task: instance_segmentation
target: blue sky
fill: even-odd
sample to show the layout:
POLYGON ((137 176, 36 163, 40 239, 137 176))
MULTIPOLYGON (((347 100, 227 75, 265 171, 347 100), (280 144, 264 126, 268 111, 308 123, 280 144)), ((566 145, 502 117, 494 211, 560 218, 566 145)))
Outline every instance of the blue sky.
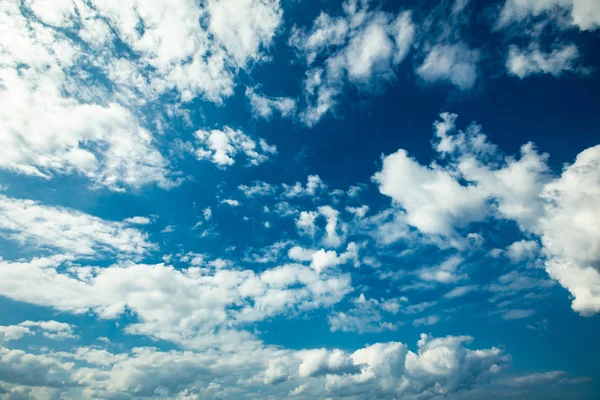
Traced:
POLYGON ((11 0, 0 3, 0 397, 8 399, 483 399, 595 399, 599 396, 600 262, 600 99, 600 5, 587 0, 397 2, 250 0, 167 1, 11 0))

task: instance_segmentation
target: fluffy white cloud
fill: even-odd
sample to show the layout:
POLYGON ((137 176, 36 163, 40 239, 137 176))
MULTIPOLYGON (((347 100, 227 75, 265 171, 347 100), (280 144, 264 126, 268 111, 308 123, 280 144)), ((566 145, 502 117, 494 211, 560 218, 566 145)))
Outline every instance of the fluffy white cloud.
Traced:
POLYGON ((499 22, 501 27, 514 22, 519 22, 530 17, 537 17, 544 14, 561 16, 561 13, 556 13, 556 8, 561 9, 567 12, 567 19, 559 21, 559 23, 574 26, 582 30, 594 30, 600 27, 600 7, 596 1, 589 0, 506 0, 501 10, 499 22))
POLYGON ((250 60, 258 60, 261 56, 260 48, 269 47, 281 22, 283 13, 278 0, 227 0, 223 1, 211 0, 206 3, 206 8, 210 16, 209 28, 219 42, 224 46, 228 53, 232 55, 238 66, 243 67, 250 60))
POLYGON ((524 50, 520 49, 514 45, 510 45, 506 65, 509 73, 520 78, 524 78, 530 75, 539 74, 550 74, 554 76, 558 76, 566 71, 578 71, 577 61, 579 57, 579 51, 575 45, 570 44, 556 49, 549 53, 544 53, 534 46, 524 50))
POLYGON ((506 256, 512 261, 516 263, 526 260, 535 258, 539 250, 539 246, 537 242, 532 240, 520 240, 522 241, 517 241, 508 246, 506 250, 506 256))
POLYGON ((317 216, 318 218, 318 213, 314 211, 302 211, 299 216, 296 220, 296 226, 298 230, 301 234, 310 236, 314 236, 316 232, 316 227, 315 223, 317 216))
POLYGON ((428 52, 422 64, 418 67, 416 71, 419 76, 428 82, 446 81, 454 85, 463 90, 467 90, 473 87, 477 78, 477 63, 480 57, 478 50, 469 49, 463 42, 458 44, 446 45, 439 44, 432 47, 428 52))
POLYGON ((248 87, 245 93, 250 103, 254 115, 266 119, 270 119, 276 110, 283 118, 290 117, 294 114, 296 107, 296 102, 294 99, 287 97, 268 97, 257 93, 255 89, 248 87))
MULTIPOLYGON (((77 174, 88 178, 94 186, 102 186, 118 191, 155 184, 163 188, 170 188, 180 183, 168 162, 157 148, 158 144, 151 132, 150 126, 159 120, 158 131, 164 126, 162 115, 146 116, 141 108, 159 102, 161 96, 175 95, 178 101, 187 102, 199 97, 219 103, 233 93, 235 75, 251 61, 260 62, 281 21, 281 9, 278 1, 228 0, 198 3, 191 0, 157 1, 149 5, 136 1, 124 4, 114 1, 37 1, 5 1, 0 8, 0 20, 5 28, 0 43, 3 50, 0 56, 0 127, 0 145, 6 150, 0 168, 14 172, 49 179, 55 175, 77 174)), ((165 111, 166 115, 177 109, 175 105, 165 111)))
POLYGON ((239 130, 234 130, 228 127, 224 127, 223 130, 200 130, 195 133, 197 144, 195 155, 199 160, 208 159, 222 169, 235 164, 234 157, 239 153, 244 154, 248 160, 249 165, 258 165, 268 160, 269 156, 277 152, 276 147, 270 145, 261 138, 258 144, 251 138, 239 130))
MULTIPOLYGON (((397 217, 428 235, 441 235, 452 238, 456 235, 456 229, 488 217, 515 221, 524 233, 541 239, 541 251, 546 257, 546 271, 574 296, 573 308, 585 316, 599 312, 600 251, 597 245, 599 235, 597 227, 600 219, 596 206, 600 201, 600 182, 598 178, 600 167, 600 147, 596 146, 585 150, 578 155, 576 161, 565 169, 560 177, 553 177, 547 164, 548 154, 539 154, 532 143, 523 144, 519 158, 502 155, 494 145, 490 144, 478 125, 472 124, 464 131, 455 131, 455 115, 442 113, 442 120, 434 124, 436 136, 433 144, 445 166, 434 162, 431 166, 424 166, 411 159, 403 149, 383 158, 383 167, 373 178, 382 193, 391 197, 406 213, 398 212, 397 217)), ((507 249, 506 256, 517 262, 537 255, 537 241, 517 241, 507 249)), ((420 271, 422 279, 442 281, 447 274, 444 268, 434 269, 425 268, 420 271)), ((451 245, 460 248, 465 248, 460 238, 451 245)), ((506 283, 498 289, 506 290, 506 283)), ((539 280, 540 286, 547 283, 539 280)))
POLYGON ((305 97, 307 108, 301 112, 300 116, 304 123, 311 126, 318 122, 324 114, 335 107, 336 98, 348 81, 359 88, 365 89, 394 78, 396 68, 406 56, 415 36, 415 29, 410 11, 399 12, 395 15, 380 11, 369 10, 366 2, 346 1, 343 6, 343 15, 334 18, 323 12, 315 19, 310 29, 293 28, 289 43, 309 65, 320 64, 308 70, 305 81, 305 97), (327 56, 320 57, 327 51, 327 56))
POLYGON ((135 216, 135 217, 126 218, 123 222, 130 224, 139 225, 147 225, 151 223, 151 222, 150 218, 146 217, 139 216, 135 216))
POLYGON ((220 201, 221 204, 225 204, 230 206, 232 207, 236 207, 240 206, 240 202, 238 200, 232 199, 225 199, 220 201))
POLYGON ((25 335, 35 335, 39 331, 45 336, 51 339, 60 340, 71 339, 78 338, 74 333, 74 325, 51 320, 49 321, 26 321, 22 322, 17 325, 5 326, 0 326, 0 334, 4 340, 13 340, 18 339, 25 335))
POLYGON ((86 256, 92 256, 99 252, 109 252, 125 255, 140 256, 157 247, 148 241, 148 235, 123 223, 103 220, 97 217, 67 208, 46 206, 31 200, 15 199, 0 195, 0 231, 4 231, 5 237, 19 242, 20 244, 40 248, 54 248, 69 253, 86 256))
POLYGON ((594 146, 580 153, 572 165, 567 166, 560 177, 546 186, 542 195, 545 200, 545 214, 541 220, 539 226, 543 246, 542 251, 547 255, 546 268, 551 277, 559 281, 561 285, 569 290, 573 296, 573 309, 584 315, 600 312, 600 211, 598 205, 600 201, 600 146, 594 146))
POLYGON ((372 177, 378 185, 381 193, 389 196, 407 211, 407 222, 423 232, 430 234, 451 235, 455 225, 465 225, 471 222, 481 220, 486 216, 485 195, 472 186, 461 185, 449 172, 441 168, 434 168, 423 166, 409 156, 405 150, 398 150, 397 152, 383 158, 383 165, 381 170, 372 177))
POLYGON ((351 289, 349 275, 340 273, 337 269, 329 268, 327 272, 319 274, 310 267, 294 264, 273 268, 257 274, 250 270, 238 270, 226 263, 211 262, 208 267, 190 267, 186 269, 176 269, 162 265, 145 265, 129 264, 100 268, 74 266, 64 269, 60 258, 42 258, 29 261, 10 262, 1 260, 0 277, 0 294, 13 299, 72 313, 94 312, 101 318, 116 318, 127 310, 135 313, 139 322, 126 326, 126 333, 142 334, 191 346, 226 341, 246 333, 230 329, 278 314, 287 313, 299 309, 305 310, 333 304, 341 300, 351 289))
POLYGON ((317 195, 320 191, 326 189, 327 186, 321 179, 318 175, 308 175, 307 180, 306 186, 303 187, 300 182, 296 182, 294 185, 282 184, 283 194, 285 197, 292 198, 303 196, 313 196, 317 195))
POLYGON ((218 397, 227 399, 252 397, 258 393, 273 397, 285 397, 296 394, 309 398, 316 398, 324 393, 333 398, 348 396, 363 397, 368 394, 377 394, 377 398, 396 398, 400 396, 416 396, 420 398, 430 398, 441 393, 448 394, 468 390, 479 385, 508 363, 508 357, 496 348, 471 350, 462 346, 470 337, 449 337, 437 339, 422 335, 417 353, 410 352, 405 344, 397 342, 376 343, 350 353, 339 349, 309 349, 293 351, 267 346, 235 346, 235 351, 223 350, 179 350, 163 351, 150 347, 135 348, 125 353, 112 353, 103 349, 80 347, 70 351, 54 352, 42 349, 41 355, 0 347, 0 367, 3 372, 3 380, 12 384, 57 387, 68 397, 113 398, 159 397, 174 398, 218 397))

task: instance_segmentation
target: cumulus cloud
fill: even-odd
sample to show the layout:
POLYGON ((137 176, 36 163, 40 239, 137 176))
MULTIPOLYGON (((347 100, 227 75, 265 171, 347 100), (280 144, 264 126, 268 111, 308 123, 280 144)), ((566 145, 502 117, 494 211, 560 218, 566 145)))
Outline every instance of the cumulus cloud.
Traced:
POLYGON ((225 0, 200 4, 187 0, 155 2, 150 6, 132 2, 124 5, 113 2, 69 2, 28 1, 21 5, 7 1, 0 10, 0 16, 6 29, 0 41, 4 53, 0 62, 0 79, 4 82, 0 91, 0 143, 6 151, 0 163, 0 168, 14 172, 49 179, 56 175, 76 174, 86 177, 95 185, 118 191, 155 184, 163 188, 171 188, 181 182, 159 150, 146 118, 140 118, 140 109, 174 93, 179 101, 187 102, 199 97, 218 103, 233 93, 235 75, 250 62, 260 62, 280 23, 282 12, 278 1, 225 0), (95 79, 89 79, 91 69, 95 79))
POLYGON ((573 309, 584 315, 590 315, 600 311, 600 232, 599 228, 600 214, 597 205, 600 201, 600 146, 594 146, 580 153, 573 164, 566 167, 560 177, 545 187, 542 196, 545 200, 545 215, 541 218, 539 226, 543 246, 542 250, 547 256, 546 269, 550 275, 571 292, 574 298, 572 305, 573 309))
POLYGON ((74 332, 75 326, 65 323, 52 320, 48 321, 26 321, 22 322, 17 325, 4 326, 0 326, 0 334, 3 340, 14 340, 19 339, 25 335, 35 335, 38 331, 48 338, 58 340, 73 339, 79 337, 74 332))
POLYGON ((208 341, 220 340, 214 333, 219 330, 226 341, 228 329, 233 326, 263 319, 269 316, 289 312, 299 308, 305 310, 333 304, 341 300, 351 289, 349 274, 343 274, 335 268, 329 268, 328 273, 320 274, 310 267, 296 264, 285 265, 269 269, 257 274, 250 270, 238 270, 232 265, 214 260, 208 263, 209 267, 191 267, 180 270, 160 264, 156 265, 125 264, 102 268, 72 266, 67 270, 60 268, 62 260, 55 258, 40 258, 29 261, 8 262, 2 260, 0 294, 9 298, 73 313, 83 313, 91 310, 101 318, 116 318, 127 310, 137 314, 139 322, 128 325, 126 331, 133 334, 141 334, 192 346, 208 341))
POLYGON ((417 74, 423 79, 428 82, 446 81, 454 85, 463 90, 472 88, 477 78, 477 63, 480 56, 478 50, 469 49, 464 43, 445 45, 439 44, 432 47, 425 58, 423 62, 416 70, 417 74))
MULTIPOLYGON (((589 315, 598 312, 599 254, 596 245, 598 234, 595 228, 600 217, 595 206, 599 201, 600 183, 597 177, 600 164, 600 146, 591 147, 580 153, 573 164, 566 167, 558 178, 553 175, 547 163, 548 155, 539 153, 531 142, 521 146, 520 157, 505 156, 489 142, 478 124, 472 124, 464 131, 457 131, 455 125, 456 115, 442 114, 442 120, 434 124, 435 137, 433 143, 440 160, 427 167, 410 158, 404 149, 383 158, 382 169, 372 177, 382 193, 388 196, 405 211, 397 216, 426 235, 456 237, 457 230, 485 218, 505 219, 515 221, 524 233, 540 238, 547 272, 574 296, 573 308, 582 314, 589 315)), ((517 262, 536 256, 538 249, 537 241, 530 239, 516 242, 507 249, 507 256, 517 262)), ((421 269, 421 278, 432 280, 446 275, 445 269, 421 269)), ((464 249, 463 241, 457 240, 454 245, 464 249)))
POLYGON ((550 74, 557 77, 566 71, 579 71, 577 60, 579 56, 579 51, 575 45, 571 44, 555 49, 549 53, 544 53, 534 46, 524 50, 512 45, 509 48, 508 56, 506 62, 506 66, 509 73, 520 78, 524 78, 530 75, 539 74, 550 74))
POLYGON ((296 102, 294 99, 287 97, 270 97, 262 95, 256 92, 256 89, 248 87, 245 93, 250 103, 250 105, 254 115, 266 119, 270 119, 273 115, 274 112, 278 112, 282 118, 290 117, 294 114, 296 107, 296 102))
POLYGON ((261 138, 257 144, 255 140, 251 138, 239 130, 235 130, 225 126, 222 130, 215 129, 210 131, 200 130, 195 133, 196 142, 195 156, 200 160, 208 159, 222 169, 235 164, 235 158, 238 154, 242 154, 246 156, 249 165, 258 165, 268 160, 271 155, 276 154, 276 147, 270 145, 261 138))
POLYGON ((135 256, 141 256, 154 249, 155 245, 148 241, 148 235, 134 228, 129 227, 124 223, 103 220, 97 217, 67 208, 46 206, 31 200, 10 198, 0 194, 0 231, 4 232, 6 237, 16 241, 23 245, 32 246, 38 248, 51 248, 82 256, 92 256, 104 252, 135 256))
POLYGON ((323 12, 315 19, 310 29, 294 27, 290 36, 289 43, 311 68, 307 72, 304 84, 305 101, 307 105, 300 115, 304 123, 309 126, 316 124, 326 113, 335 107, 336 99, 347 83, 362 89, 369 88, 394 79, 396 67, 404 60, 414 39, 415 29, 410 11, 403 11, 393 14, 377 10, 369 10, 366 2, 348 1, 343 4, 343 15, 333 17, 323 12))
POLYGON ((283 183, 282 185, 283 191, 283 195, 288 198, 293 198, 303 196, 313 196, 317 195, 320 191, 325 190, 327 186, 321 179, 318 175, 308 175, 306 184, 304 187, 300 182, 296 182, 294 185, 290 185, 283 183))
POLYGON ((539 250, 539 246, 537 242, 532 240, 522 240, 513 243, 507 247, 506 252, 506 256, 512 261, 516 263, 526 260, 535 258, 539 250))
POLYGON ((594 30, 600 28, 600 7, 596 2, 587 0, 553 0, 531 1, 506 0, 501 10, 500 14, 499 25, 504 26, 516 22, 520 22, 528 18, 541 16, 545 14, 549 16, 562 15, 559 13, 555 13, 556 9, 561 9, 567 13, 567 18, 558 22, 570 26, 574 26, 581 30, 594 30))

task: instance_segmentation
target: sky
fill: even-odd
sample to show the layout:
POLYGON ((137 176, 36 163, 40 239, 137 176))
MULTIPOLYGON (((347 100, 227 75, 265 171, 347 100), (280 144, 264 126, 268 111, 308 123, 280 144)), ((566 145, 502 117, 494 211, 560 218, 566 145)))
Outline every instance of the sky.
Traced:
POLYGON ((589 400, 600 398, 600 84, 600 2, 593 0, 406 1, 240 0, 3 0, 0 9, 0 399, 414 399, 554 399, 589 400))

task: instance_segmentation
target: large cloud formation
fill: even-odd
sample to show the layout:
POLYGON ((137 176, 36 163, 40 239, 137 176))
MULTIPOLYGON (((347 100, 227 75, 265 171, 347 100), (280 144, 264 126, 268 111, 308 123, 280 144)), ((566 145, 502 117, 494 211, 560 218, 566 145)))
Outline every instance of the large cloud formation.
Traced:
POLYGON ((479 125, 473 123, 464 131, 455 129, 456 114, 443 113, 440 120, 434 124, 435 137, 433 143, 440 159, 429 165, 422 165, 402 149, 383 158, 382 169, 372 177, 382 193, 390 197, 404 212, 401 216, 406 223, 426 235, 446 238, 460 248, 466 244, 458 231, 486 218, 515 221, 523 232, 540 238, 547 272, 573 294, 573 309, 583 315, 590 315, 600 311, 600 241, 600 214, 597 206, 600 202, 600 146, 591 147, 580 153, 573 164, 566 166, 558 177, 553 174, 548 165, 548 155, 539 153, 531 142, 522 145, 520 157, 506 156, 487 140, 479 125))

